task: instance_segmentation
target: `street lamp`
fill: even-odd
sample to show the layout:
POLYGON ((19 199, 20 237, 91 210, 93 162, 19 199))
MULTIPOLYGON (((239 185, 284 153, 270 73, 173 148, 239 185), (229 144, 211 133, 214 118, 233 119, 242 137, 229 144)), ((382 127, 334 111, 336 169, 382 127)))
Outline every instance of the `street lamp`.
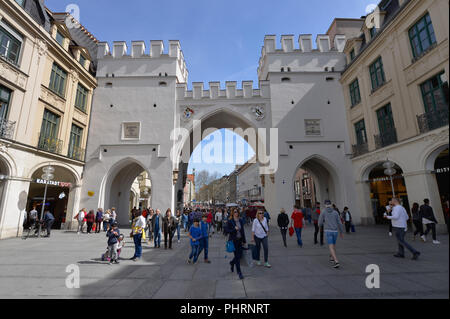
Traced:
POLYGON ((55 170, 50 164, 42 169, 44 173, 41 177, 42 177, 42 179, 46 181, 43 201, 39 225, 38 238, 42 237, 41 236, 42 223, 45 206, 46 201, 46 197, 48 185, 48 181, 52 180, 55 176, 53 174, 55 170))
POLYGON ((389 176, 392 190, 393 196, 394 198, 395 196, 395 192, 394 187, 393 180, 392 176, 397 172, 395 168, 394 167, 395 165, 396 164, 391 161, 388 160, 384 163, 383 164, 384 169, 385 167, 384 174, 389 176))

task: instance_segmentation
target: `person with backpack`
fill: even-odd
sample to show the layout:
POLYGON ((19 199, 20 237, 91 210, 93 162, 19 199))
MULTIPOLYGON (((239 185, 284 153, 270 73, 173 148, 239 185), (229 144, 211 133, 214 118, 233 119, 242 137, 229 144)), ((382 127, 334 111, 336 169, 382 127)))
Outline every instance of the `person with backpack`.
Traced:
POLYGON ((336 254, 336 243, 339 233, 342 239, 343 237, 343 226, 340 215, 337 211, 332 208, 331 200, 327 200, 324 202, 326 208, 320 215, 318 223, 318 227, 324 227, 324 231, 326 236, 329 247, 330 255, 330 261, 335 269, 341 267, 336 254))
POLYGON ((268 262, 268 241, 269 229, 268 222, 264 214, 264 210, 258 210, 256 219, 253 221, 252 230, 252 240, 256 245, 256 254, 257 266, 261 266, 262 264, 260 260, 260 255, 261 245, 263 246, 264 254, 264 266, 270 269, 271 265, 268 262))
POLYGON ((421 207, 420 205, 419 214, 422 218, 422 224, 426 226, 426 230, 425 231, 422 235, 421 237, 424 242, 426 241, 426 237, 431 230, 432 234, 433 244, 440 244, 436 237, 436 224, 438 223, 434 215, 433 209, 432 208, 429 204, 429 199, 423 199, 424 203, 421 207))
POLYGON ((277 223, 280 229, 284 245, 284 247, 288 247, 287 246, 286 236, 289 224, 289 218, 284 209, 283 208, 280 210, 280 214, 279 214, 277 219, 277 223))

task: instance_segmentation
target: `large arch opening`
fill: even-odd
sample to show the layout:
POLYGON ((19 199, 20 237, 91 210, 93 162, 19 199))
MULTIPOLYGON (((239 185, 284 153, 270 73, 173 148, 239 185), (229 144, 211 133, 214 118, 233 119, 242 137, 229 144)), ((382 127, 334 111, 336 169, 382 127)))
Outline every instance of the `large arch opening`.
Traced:
POLYGON ((143 165, 132 159, 127 159, 114 166, 109 173, 105 185, 105 201, 103 205, 105 210, 115 208, 117 215, 117 221, 120 225, 129 226, 132 219, 131 212, 133 208, 145 209, 151 206, 151 182, 150 175, 145 169, 143 165))
POLYGON ((370 189, 370 198, 373 216, 376 224, 386 224, 390 222, 383 217, 383 215, 390 199, 394 197, 393 191, 395 192, 395 196, 400 199, 403 206, 404 206, 408 213, 410 212, 407 190, 402 168, 397 164, 395 164, 394 168, 396 172, 392 177, 392 185, 389 177, 384 173, 385 169, 383 166, 383 162, 378 162, 367 169, 365 174, 366 176, 365 181, 367 182, 370 189))
POLYGON ((449 223, 448 211, 450 207, 449 199, 450 199, 449 181, 450 175, 449 147, 450 145, 446 144, 441 146, 433 151, 428 157, 425 164, 427 170, 432 171, 435 177, 436 182, 443 213, 444 213, 445 222, 449 223))
MULTIPOLYGON (((260 195, 259 199, 263 199, 264 190, 259 177, 259 167, 255 155, 258 145, 262 145, 257 134, 257 128, 241 115, 226 109, 221 109, 203 117, 198 132, 201 132, 201 140, 194 140, 194 127, 190 131, 189 142, 191 147, 188 156, 184 156, 180 164, 181 183, 176 188, 175 194, 176 208, 182 208, 188 206, 208 205, 221 206, 234 203, 248 204, 245 194, 258 191, 260 195), (246 163, 257 170, 256 177, 257 181, 248 181, 242 185, 238 181, 237 168, 246 163), (250 159, 254 163, 247 163, 250 159)), ((186 153, 186 147, 182 150, 186 153)))
MULTIPOLYGON (((66 220, 72 216, 72 212, 75 202, 75 191, 78 181, 74 173, 67 168, 51 163, 51 165, 55 170, 53 174, 54 178, 48 182, 47 191, 45 198, 45 206, 44 210, 48 210, 55 216, 55 221, 52 228, 57 229, 64 228, 64 224, 72 220, 66 220)), ((28 193, 27 203, 25 208, 28 212, 35 208, 41 215, 44 200, 45 187, 46 183, 41 176, 44 175, 43 168, 49 165, 45 165, 36 169, 31 176, 31 181, 28 193)))
POLYGON ((4 207, 5 203, 7 176, 9 176, 9 169, 7 164, 5 160, 1 157, 0 158, 0 221, 2 220, 4 207))
MULTIPOLYGON (((293 186, 293 190, 295 201, 292 205, 298 205, 304 208, 313 208, 316 202, 322 203, 328 199, 337 205, 345 205, 341 201, 339 182, 337 174, 332 164, 321 158, 315 156, 306 160, 298 166, 294 175, 293 186)), ((344 207, 340 207, 341 210, 344 207)))

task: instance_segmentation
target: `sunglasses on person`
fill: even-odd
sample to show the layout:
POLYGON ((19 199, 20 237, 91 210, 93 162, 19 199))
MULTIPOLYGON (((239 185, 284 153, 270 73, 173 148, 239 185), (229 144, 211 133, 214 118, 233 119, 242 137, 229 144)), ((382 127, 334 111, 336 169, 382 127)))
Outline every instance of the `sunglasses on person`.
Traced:
POLYGON ((258 215, 263 215, 265 213, 258 213, 258 215))

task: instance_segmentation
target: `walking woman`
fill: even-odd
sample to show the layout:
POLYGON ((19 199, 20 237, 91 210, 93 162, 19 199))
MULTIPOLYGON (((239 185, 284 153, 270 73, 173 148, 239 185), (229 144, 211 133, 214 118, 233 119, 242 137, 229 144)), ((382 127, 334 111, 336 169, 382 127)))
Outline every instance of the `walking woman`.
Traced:
POLYGON ((417 233, 418 234, 421 236, 423 236, 423 229, 422 218, 419 213, 419 204, 417 203, 413 203, 412 211, 413 223, 416 229, 414 232, 414 236, 413 240, 417 239, 416 238, 417 233))
POLYGON ((171 248, 172 250, 172 242, 175 230, 177 226, 176 221, 176 220, 172 215, 171 209, 169 207, 166 212, 165 217, 163 217, 163 224, 162 229, 164 236, 164 246, 166 250, 168 246, 170 250, 171 248), (168 244, 168 240, 169 242, 169 247, 168 244))
POLYGON ((284 245, 284 247, 287 247, 286 236, 289 224, 289 218, 284 209, 283 208, 280 210, 280 214, 278 215, 277 222, 280 229, 284 245))
POLYGON ((110 228, 110 218, 111 214, 109 208, 103 215, 103 228, 104 232, 107 232, 110 228))
POLYGON ((240 264, 240 260, 242 256, 243 246, 246 242, 244 226, 244 222, 239 216, 239 211, 235 209, 232 213, 231 217, 228 221, 225 230, 228 235, 229 233, 229 241, 233 242, 235 248, 233 260, 230 263, 231 271, 234 272, 234 267, 236 266, 237 273, 240 279, 244 279, 241 271, 240 264))
POLYGON ((87 233, 90 234, 91 234, 92 228, 95 221, 95 217, 94 210, 90 210, 86 217, 87 227, 87 233))
POLYGON ((269 231, 268 222, 264 214, 264 210, 258 210, 256 219, 253 221, 252 230, 252 240, 256 245, 256 254, 257 266, 261 266, 260 256, 261 244, 262 244, 264 252, 264 266, 270 269, 271 265, 268 262, 268 237, 269 231))

